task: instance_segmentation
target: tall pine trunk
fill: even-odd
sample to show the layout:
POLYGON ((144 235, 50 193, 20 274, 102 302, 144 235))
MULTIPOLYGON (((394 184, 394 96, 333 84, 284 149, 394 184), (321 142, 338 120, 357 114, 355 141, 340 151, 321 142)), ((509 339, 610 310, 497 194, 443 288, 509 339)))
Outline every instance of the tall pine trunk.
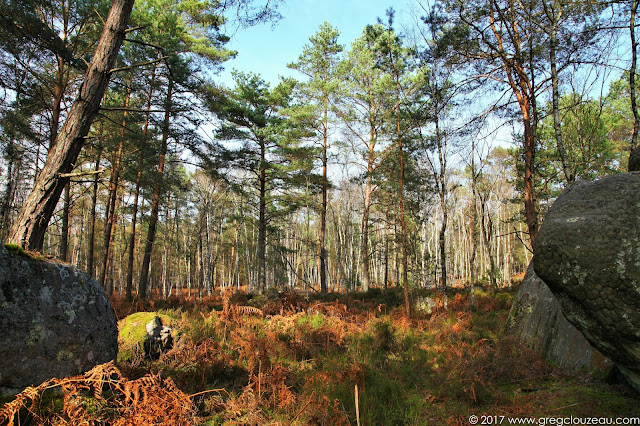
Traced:
POLYGON ((629 75, 629 87, 631 106, 634 122, 631 143, 631 150, 640 149, 638 145, 638 135, 640 131, 640 115, 638 111, 637 100, 636 76, 637 70, 637 56, 638 42, 635 35, 635 23, 638 7, 638 0, 632 0, 631 4, 630 27, 629 25, 632 53, 632 60, 629 75))
POLYGON ((64 262, 68 262, 69 233, 70 219, 71 198, 70 189, 70 182, 67 182, 64 188, 63 210, 62 225, 61 240, 60 259, 64 262))
POLYGON ((558 153, 560 157, 563 170, 567 183, 573 182, 575 178, 571 169, 570 162, 564 145, 562 133, 559 106, 559 79, 557 67, 557 49, 558 43, 557 39, 558 27, 558 22, 561 16, 561 6, 554 0, 554 7, 550 11, 545 1, 543 1, 545 12, 549 19, 551 27, 549 34, 549 57, 551 74, 552 90, 552 99, 553 121, 554 132, 558 153), (560 10, 556 11, 556 7, 560 10))
MULTIPOLYGON (((105 219, 104 240, 103 254, 101 275, 99 282, 104 287, 109 264, 110 254, 110 250, 113 238, 113 230, 117 217, 116 212, 117 196, 119 184, 119 180, 121 169, 121 163, 127 120, 127 112, 126 110, 129 106, 131 92, 129 88, 125 100, 125 110, 123 114, 122 128, 118 147, 114 157, 109 187, 109 200, 107 206, 107 211, 105 219)), ((112 294, 113 289, 111 285, 107 285, 106 290, 108 295, 112 294)))
POLYGON ((69 179, 66 175, 73 170, 105 91, 110 77, 110 72, 114 65, 127 28, 134 0, 113 0, 104 29, 86 73, 78 95, 71 108, 54 146, 51 150, 30 194, 25 201, 12 228, 9 242, 33 250, 42 250, 46 230, 62 192, 69 179))
POLYGON ((0 228, 2 240, 8 235, 11 222, 11 211, 14 203, 16 190, 22 162, 16 151, 18 146, 11 140, 7 148, 7 155, 8 159, 7 170, 7 182, 0 206, 0 228))
POLYGON ((136 230, 138 210, 139 199, 141 183, 142 168, 144 163, 142 150, 139 155, 138 166, 138 170, 136 175, 136 179, 134 195, 134 200, 132 208, 131 229, 129 237, 128 254, 128 264, 126 280, 126 289, 125 291, 127 300, 132 300, 133 278, 133 274, 135 255, 136 230))
POLYGON ((257 254, 258 260, 258 284, 260 293, 266 291, 266 203, 267 188, 266 165, 266 149, 265 142, 261 140, 260 147, 260 159, 259 182, 259 201, 258 246, 257 254))
POLYGON ((471 156, 471 173, 472 197, 470 209, 469 227, 469 231, 471 242, 471 250, 469 258, 470 276, 470 296, 472 309, 475 310, 477 307, 475 296, 475 286, 477 281, 476 268, 476 257, 478 244, 477 225, 477 184, 478 174, 475 167, 475 138, 472 137, 471 156))
MULTIPOLYGON (((129 236, 128 255, 128 264, 126 280, 126 289, 125 291, 127 300, 132 300, 133 280, 133 274, 135 255, 136 235, 136 231, 138 208, 141 185, 141 179, 144 162, 144 150, 140 147, 138 162, 138 168, 136 176, 134 200, 132 208, 131 231, 129 236)), ((152 72, 147 102, 145 120, 142 137, 145 142, 148 134, 151 106, 157 67, 155 64, 152 72)))
MULTIPOLYGON (((537 235, 538 225, 537 212, 535 202, 534 168, 535 164, 537 122, 536 115, 534 86, 525 69, 524 58, 521 54, 515 59, 510 59, 504 55, 500 55, 507 79, 509 85, 518 102, 521 112, 524 130, 523 141, 524 173, 523 186, 525 215, 530 242, 532 245, 537 235)), ((493 48, 502 53, 503 45, 503 37, 508 36, 499 28, 505 16, 499 12, 494 0, 489 0, 489 13, 492 32, 496 39, 496 46, 493 48), (496 19, 494 13, 498 13, 500 20, 496 19)), ((522 41, 517 33, 510 35, 516 38, 512 41, 517 52, 522 52, 522 41)))
POLYGON ((482 230, 489 260, 491 286, 492 290, 497 288, 497 279, 496 277, 497 271, 493 246, 493 221, 487 208, 487 199, 485 197, 480 199, 481 205, 481 214, 482 230))
POLYGON ((361 248, 360 252, 361 258, 361 290, 365 292, 369 291, 370 285, 370 278, 369 233, 369 221, 372 189, 371 176, 369 173, 366 179, 365 187, 363 213, 361 225, 361 248))
POLYGON ((404 163, 403 140, 400 117, 400 85, 398 72, 395 70, 396 96, 396 126, 400 168, 399 183, 399 203, 400 213, 401 235, 402 265, 402 275, 404 294, 404 303, 406 317, 409 318, 411 314, 410 305, 408 281, 408 260, 406 234, 406 225, 404 207, 404 186, 405 172, 404 163))
POLYGON ((142 266, 139 283, 139 297, 144 300, 147 295, 147 285, 152 252, 154 245, 163 185, 162 179, 164 174, 164 170, 168 145, 168 139, 169 135, 174 81, 170 76, 167 91, 165 103, 165 113, 163 123, 159 160, 151 206, 151 213, 149 221, 142 266))
POLYGON ((328 293, 326 274, 326 247, 325 243, 326 227, 327 197, 328 186, 327 169, 328 126, 328 98, 325 94, 324 100, 323 135, 322 166, 323 167, 322 186, 322 201, 320 213, 319 235, 318 250, 318 265, 320 280, 321 293, 328 293))
POLYGON ((94 270, 95 244, 95 235, 96 213, 98 195, 99 177, 98 171, 99 171, 100 164, 103 147, 99 146, 94 170, 95 174, 94 181, 92 187, 92 199, 89 230, 87 271, 90 276, 95 277, 94 270))

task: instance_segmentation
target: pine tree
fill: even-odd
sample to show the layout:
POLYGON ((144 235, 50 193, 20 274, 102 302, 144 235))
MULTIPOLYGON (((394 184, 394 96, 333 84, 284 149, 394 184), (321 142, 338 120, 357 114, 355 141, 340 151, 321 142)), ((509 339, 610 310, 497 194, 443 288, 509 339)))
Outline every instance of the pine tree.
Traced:
POLYGON ((40 173, 31 192, 23 205, 11 231, 9 242, 34 250, 42 250, 45 232, 55 207, 64 188, 81 150, 108 83, 111 72, 116 60, 118 52, 123 41, 133 5, 133 0, 114 0, 102 34, 86 73, 77 98, 72 107, 52 149, 49 153, 44 168, 40 173))
POLYGON ((328 22, 324 22, 320 27, 317 33, 310 37, 311 44, 303 46, 303 51, 297 62, 289 64, 288 67, 298 70, 308 78, 299 88, 305 103, 313 105, 315 114, 318 118, 315 124, 316 132, 321 145, 322 187, 322 199, 320 207, 320 215, 318 235, 318 268, 320 279, 321 293, 327 293, 326 264, 327 260, 326 237, 327 195, 330 183, 327 177, 330 113, 336 97, 339 92, 339 55, 343 48, 338 42, 339 31, 331 26, 328 22))
POLYGON ((220 140, 231 141, 241 144, 239 148, 228 148, 223 151, 222 161, 228 171, 240 170, 250 174, 248 179, 257 195, 258 234, 257 239, 257 260, 258 264, 257 289, 262 292, 267 288, 266 278, 267 234, 270 223, 278 217, 289 213, 297 208, 295 199, 287 198, 286 203, 281 200, 291 187, 299 186, 310 172, 309 158, 312 151, 299 145, 299 141, 306 136, 303 125, 302 132, 285 113, 290 106, 292 94, 295 84, 292 80, 283 80, 280 84, 273 88, 257 75, 234 72, 236 88, 229 92, 212 86, 207 96, 207 105, 224 122, 216 134, 220 140))

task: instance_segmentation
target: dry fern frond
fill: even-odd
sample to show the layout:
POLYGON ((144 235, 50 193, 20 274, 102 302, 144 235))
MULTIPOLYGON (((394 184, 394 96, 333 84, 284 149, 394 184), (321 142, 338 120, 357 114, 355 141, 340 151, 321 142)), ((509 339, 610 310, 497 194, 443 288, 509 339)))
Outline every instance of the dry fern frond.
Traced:
POLYGON ((0 423, 5 424, 9 424, 13 423, 13 419, 20 409, 26 406, 27 401, 31 401, 31 406, 33 406, 39 401, 43 386, 48 386, 51 381, 47 381, 37 387, 28 387, 18 394, 13 401, 6 403, 0 411, 0 423))
POLYGON ((253 315, 261 317, 264 317, 264 314, 262 310, 258 308, 250 306, 245 306, 233 305, 231 309, 234 317, 237 317, 243 315, 253 315))
POLYGON ((181 391, 170 378, 164 380, 158 375, 148 375, 136 380, 127 380, 112 363, 99 365, 83 375, 62 379, 51 379, 36 387, 27 388, 12 401, 4 405, 0 413, 0 424, 13 424, 16 414, 31 401, 28 411, 29 420, 36 424, 77 425, 101 424, 126 425, 140 424, 151 425, 180 425, 192 423, 195 416, 195 408, 189 396, 181 391), (44 391, 53 388, 60 388, 63 396, 63 408, 61 413, 42 413, 38 403, 44 391), (88 409, 88 402, 93 399, 103 409, 95 410, 95 403, 92 410, 88 409), (103 391, 106 385, 112 392, 105 398, 103 391))

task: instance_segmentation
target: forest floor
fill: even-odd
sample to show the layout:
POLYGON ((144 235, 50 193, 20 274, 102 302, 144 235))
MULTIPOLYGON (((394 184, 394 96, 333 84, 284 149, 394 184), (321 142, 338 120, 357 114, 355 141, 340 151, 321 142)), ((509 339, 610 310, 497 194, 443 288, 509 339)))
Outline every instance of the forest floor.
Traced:
POLYGON ((509 418, 640 417, 640 396, 621 386, 609 384, 604 373, 593 375, 569 373, 548 364, 503 331, 515 289, 489 293, 478 291, 476 311, 471 309, 468 293, 451 294, 446 311, 438 301, 441 294, 424 290, 412 296, 416 308, 410 321, 403 316, 401 290, 373 290, 369 292, 306 297, 296 292, 255 296, 239 294, 211 297, 198 304, 176 300, 128 303, 118 298, 112 299, 119 319, 138 311, 156 311, 168 317, 180 334, 174 348, 153 361, 144 358, 139 351, 122 347, 118 362, 101 365, 82 376, 46 382, 37 388, 30 388, 0 408, 0 422, 10 414, 17 424, 160 424, 164 425, 217 424, 279 425, 304 424, 420 425, 469 424, 469 416, 476 415, 481 424, 509 424, 509 418))

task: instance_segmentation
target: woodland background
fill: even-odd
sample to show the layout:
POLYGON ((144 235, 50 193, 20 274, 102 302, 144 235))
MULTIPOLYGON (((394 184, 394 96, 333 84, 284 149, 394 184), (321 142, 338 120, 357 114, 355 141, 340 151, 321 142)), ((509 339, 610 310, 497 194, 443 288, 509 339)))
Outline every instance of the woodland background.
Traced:
MULTIPOLYGON (((504 286, 525 270, 531 257, 530 246, 550 204, 570 182, 626 171, 629 151, 637 145, 638 117, 636 102, 636 1, 493 0, 416 2, 415 22, 396 22, 394 10, 364 28, 360 37, 348 46, 338 44, 339 30, 325 22, 308 41, 300 40, 300 59, 284 66, 299 71, 299 77, 271 84, 260 78, 260 63, 254 73, 234 73, 234 85, 222 85, 216 73, 235 52, 225 49, 226 33, 279 19, 278 2, 195 0, 150 0, 135 2, 130 25, 98 113, 71 172, 56 176, 66 185, 41 243, 32 248, 70 263, 96 277, 108 292, 130 297, 201 298, 216 288, 242 287, 249 291, 294 288, 320 292, 361 290, 402 285, 405 289, 462 285, 504 286), (513 144, 496 143, 503 135, 511 136, 513 144)), ((17 215, 38 177, 79 89, 110 5, 102 0, 2 0, 0 34, 0 239, 7 242, 20 223, 17 215)))

